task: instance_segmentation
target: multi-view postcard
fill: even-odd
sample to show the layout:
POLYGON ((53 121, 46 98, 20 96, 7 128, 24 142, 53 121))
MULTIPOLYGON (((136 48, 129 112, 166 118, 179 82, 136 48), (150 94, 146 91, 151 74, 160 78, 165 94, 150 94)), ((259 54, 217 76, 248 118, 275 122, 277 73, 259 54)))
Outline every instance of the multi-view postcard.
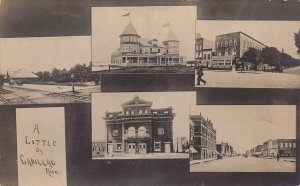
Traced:
POLYGON ((102 71, 102 73, 107 73, 111 72, 118 73, 194 73, 194 68, 188 68, 184 65, 186 61, 194 59, 195 37, 196 6, 150 6, 148 7, 96 7, 92 8, 92 61, 93 71, 102 71))
POLYGON ((92 160, 111 159, 188 159, 189 153, 189 106, 195 102, 195 92, 137 92, 135 93, 96 93, 92 94, 92 160))
POLYGON ((300 21, 206 21, 198 20, 196 26, 196 36, 195 61, 190 63, 197 65, 195 83, 195 87, 218 87, 241 88, 300 88, 300 72, 299 43, 300 39, 299 32, 300 21))
POLYGON ((229 105, 224 106, 216 105, 202 106, 195 106, 190 109, 190 172, 296 172, 296 107, 292 105, 236 105, 235 106, 229 105))

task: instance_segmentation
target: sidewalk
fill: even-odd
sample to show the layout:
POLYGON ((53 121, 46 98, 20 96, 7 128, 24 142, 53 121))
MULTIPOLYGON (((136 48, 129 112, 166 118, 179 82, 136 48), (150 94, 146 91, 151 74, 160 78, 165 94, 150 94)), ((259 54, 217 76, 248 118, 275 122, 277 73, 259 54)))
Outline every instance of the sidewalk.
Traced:
MULTIPOLYGON (((280 159, 278 160, 283 161, 292 162, 296 162, 296 157, 280 157, 280 159)), ((270 159, 276 159, 276 157, 263 157, 261 158, 270 159)))
POLYGON ((203 163, 213 161, 218 159, 216 158, 210 158, 206 159, 194 160, 190 161, 190 165, 203 163))

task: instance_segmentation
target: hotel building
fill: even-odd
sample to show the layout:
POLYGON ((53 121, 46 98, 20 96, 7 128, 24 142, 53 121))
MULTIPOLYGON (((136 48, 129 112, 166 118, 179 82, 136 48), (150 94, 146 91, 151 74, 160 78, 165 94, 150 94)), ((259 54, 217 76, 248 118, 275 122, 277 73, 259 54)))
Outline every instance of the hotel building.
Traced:
POLYGON ((124 30, 119 37, 120 37, 120 48, 116 51, 111 54, 111 63, 115 65, 132 66, 167 66, 172 65, 170 66, 179 65, 183 61, 183 57, 179 56, 179 48, 180 42, 177 38, 172 30, 170 29, 165 39, 162 43, 155 38, 151 39, 142 38, 137 32, 132 22, 129 22, 124 30))

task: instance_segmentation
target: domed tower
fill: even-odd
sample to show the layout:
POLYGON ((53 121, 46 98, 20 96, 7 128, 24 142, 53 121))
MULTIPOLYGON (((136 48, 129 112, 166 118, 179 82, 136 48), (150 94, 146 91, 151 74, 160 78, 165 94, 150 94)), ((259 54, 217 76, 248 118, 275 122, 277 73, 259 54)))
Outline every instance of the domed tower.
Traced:
POLYGON ((167 54, 175 55, 179 55, 179 41, 176 37, 172 30, 170 29, 164 42, 163 42, 166 47, 168 48, 167 50, 167 54))
POLYGON ((120 52, 123 53, 139 53, 140 49, 139 44, 140 41, 140 37, 137 32, 135 28, 131 22, 130 21, 122 33, 119 37, 120 37, 120 52))

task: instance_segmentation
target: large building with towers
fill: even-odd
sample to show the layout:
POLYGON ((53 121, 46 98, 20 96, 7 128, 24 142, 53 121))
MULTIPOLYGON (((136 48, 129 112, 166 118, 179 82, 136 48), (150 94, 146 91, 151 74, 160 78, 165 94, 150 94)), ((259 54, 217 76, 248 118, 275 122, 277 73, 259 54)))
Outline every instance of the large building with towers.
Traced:
POLYGON ((115 65, 130 66, 172 66, 181 64, 184 58, 180 56, 179 48, 180 42, 175 35, 172 29, 170 29, 164 41, 162 43, 155 38, 149 39, 141 37, 136 30, 131 20, 127 25, 123 32, 119 35, 120 41, 120 46, 116 51, 111 54, 111 63, 115 65))
POLYGON ((133 154, 162 153, 169 153, 173 152, 173 119, 175 115, 172 107, 153 109, 152 106, 152 102, 140 99, 137 95, 132 99, 122 104, 121 103, 122 111, 112 112, 106 112, 104 119, 106 123, 107 139, 107 154, 110 155, 133 154))

